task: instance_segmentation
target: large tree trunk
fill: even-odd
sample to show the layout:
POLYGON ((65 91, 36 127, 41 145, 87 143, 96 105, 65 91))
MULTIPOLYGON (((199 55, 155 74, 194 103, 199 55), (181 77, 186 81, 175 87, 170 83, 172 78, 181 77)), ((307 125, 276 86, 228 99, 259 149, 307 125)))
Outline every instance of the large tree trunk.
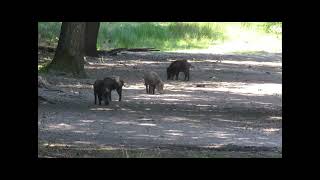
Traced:
POLYGON ((88 56, 97 57, 98 55, 97 49, 96 44, 97 46, 97 41, 100 24, 100 22, 88 22, 86 23, 85 40, 85 55, 88 56))
POLYGON ((61 30, 58 44, 55 55, 53 59, 48 68, 51 70, 69 73, 71 73, 76 76, 81 77, 85 77, 86 75, 84 69, 84 51, 85 35, 86 23, 76 22, 62 22, 61 30))

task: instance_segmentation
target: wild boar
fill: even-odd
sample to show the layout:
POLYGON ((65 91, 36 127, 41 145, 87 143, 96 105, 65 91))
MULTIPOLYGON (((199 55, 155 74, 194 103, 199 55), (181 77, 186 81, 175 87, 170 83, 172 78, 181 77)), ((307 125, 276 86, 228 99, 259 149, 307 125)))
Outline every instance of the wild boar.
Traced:
POLYGON ((94 91, 95 103, 96 105, 97 98, 98 96, 99 104, 100 105, 101 105, 101 101, 104 101, 106 106, 107 105, 108 105, 111 100, 110 93, 110 89, 107 87, 105 85, 103 80, 96 80, 93 86, 94 87, 94 91))
POLYGON ((190 70, 191 64, 185 60, 179 60, 172 62, 168 68, 167 69, 167 80, 173 80, 174 78, 174 76, 176 76, 176 80, 178 80, 179 74, 181 72, 183 72, 185 76, 184 80, 187 81, 189 81, 190 77, 190 70))
POLYGON ((121 101, 122 97, 122 88, 124 85, 124 81, 118 76, 115 76, 111 77, 107 77, 103 79, 105 87, 109 89, 110 90, 109 94, 110 92, 110 102, 111 100, 111 92, 112 90, 116 90, 118 94, 119 98, 119 101, 121 101))
POLYGON ((153 71, 149 71, 151 72, 145 72, 144 75, 144 80, 146 88, 146 93, 149 94, 155 94, 155 88, 161 94, 165 93, 164 92, 164 84, 163 82, 157 73, 153 71))

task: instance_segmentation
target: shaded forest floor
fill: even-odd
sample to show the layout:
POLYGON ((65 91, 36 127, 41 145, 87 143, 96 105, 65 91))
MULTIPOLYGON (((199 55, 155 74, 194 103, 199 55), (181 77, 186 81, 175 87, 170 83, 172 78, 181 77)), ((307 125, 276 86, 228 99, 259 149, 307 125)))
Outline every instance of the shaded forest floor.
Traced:
MULTIPOLYGON (((66 76, 56 76, 48 74, 41 74, 56 90, 38 88, 38 94, 51 102, 39 102, 38 115, 38 157, 45 157, 282 157, 282 53, 273 54, 265 52, 253 53, 249 55, 238 55, 234 54, 224 55, 151 52, 150 52, 148 53, 129 53, 99 58, 86 57, 87 63, 85 67, 88 77, 84 79, 77 79, 66 76), (123 99, 120 103, 116 92, 112 93, 112 103, 108 106, 94 105, 93 86, 94 80, 118 74, 124 80, 123 99), (166 81, 166 69, 172 60, 187 59, 192 65, 190 81, 182 81, 182 73, 179 81, 166 81), (152 70, 158 73, 165 83, 165 94, 147 95, 143 83, 142 72, 146 70, 152 70), (197 87, 198 83, 205 87, 197 87), (222 62, 216 62, 222 58, 222 62)), ((48 62, 53 57, 53 53, 39 51, 39 64, 48 62)))

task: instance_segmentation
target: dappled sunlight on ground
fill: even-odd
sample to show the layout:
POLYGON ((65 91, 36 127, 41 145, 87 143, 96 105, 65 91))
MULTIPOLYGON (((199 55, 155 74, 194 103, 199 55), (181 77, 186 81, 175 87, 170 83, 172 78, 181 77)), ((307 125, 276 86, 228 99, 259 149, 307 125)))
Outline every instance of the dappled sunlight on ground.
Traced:
POLYGON ((104 107, 98 107, 96 108, 92 108, 89 110, 98 111, 110 111, 115 110, 110 108, 104 107))
POLYGON ((281 130, 278 128, 267 128, 262 130, 266 133, 280 132, 279 131, 281 130))
POLYGON ((274 120, 279 120, 277 121, 282 120, 282 117, 276 116, 272 116, 267 119, 274 120))
MULTIPOLYGON (((261 66, 267 66, 276 67, 280 67, 282 66, 282 62, 264 62, 248 61, 235 61, 227 60, 223 60, 223 63, 228 64, 244 65, 248 65, 261 66)), ((207 60, 205 61, 212 62, 212 60, 211 60, 207 60)))
MULTIPOLYGON (((282 94, 282 84, 278 84, 266 83, 262 84, 250 83, 247 84, 239 84, 233 88, 225 88, 227 87, 216 88, 213 90, 218 91, 226 91, 234 93, 244 94, 259 95, 269 95, 278 94, 282 94)), ((231 83, 229 84, 233 84, 235 83, 231 83)))
MULTIPOLYGON (((104 63, 99 62, 99 59, 88 59, 89 63, 86 67, 88 78, 82 79, 48 76, 49 81, 63 92, 58 91, 50 92, 55 95, 53 100, 62 99, 54 104, 41 104, 38 112, 39 136, 56 144, 67 142, 78 145, 135 144, 141 147, 152 143, 157 145, 166 144, 173 144, 205 146, 216 147, 231 143, 231 144, 255 146, 282 146, 282 79, 281 58, 273 54, 248 56, 238 56, 232 55, 224 56, 222 62, 216 62, 222 55, 196 54, 189 56, 182 54, 174 54, 148 53, 142 54, 123 54, 113 57, 103 58, 104 63), (95 105, 92 85, 94 81, 111 75, 118 75, 125 80, 125 85, 122 90, 122 101, 118 102, 118 96, 116 92, 112 91, 112 102, 108 105, 95 105), (179 81, 166 81, 166 68, 170 62, 178 59, 187 59, 193 66, 190 72, 190 81, 183 81, 183 73, 179 77, 179 81), (146 94, 142 71, 152 70, 158 73, 164 83, 164 94, 146 94)), ((38 91, 43 95, 48 95, 48 91, 38 91)))
POLYGON ((48 125, 48 128, 52 130, 73 130, 75 127, 71 125, 63 123, 58 123, 60 124, 52 124, 48 125))

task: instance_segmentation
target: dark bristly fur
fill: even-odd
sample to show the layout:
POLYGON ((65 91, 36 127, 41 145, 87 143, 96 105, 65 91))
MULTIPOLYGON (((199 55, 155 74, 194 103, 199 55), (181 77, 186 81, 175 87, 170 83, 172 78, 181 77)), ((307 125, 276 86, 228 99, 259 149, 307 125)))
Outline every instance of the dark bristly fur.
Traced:
POLYGON ((176 80, 178 80, 179 73, 182 72, 183 72, 185 76, 184 80, 187 81, 189 81, 190 76, 190 72, 189 72, 191 65, 187 60, 178 60, 173 62, 172 62, 168 68, 167 69, 167 80, 173 80, 174 78, 174 76, 176 76, 176 80))

